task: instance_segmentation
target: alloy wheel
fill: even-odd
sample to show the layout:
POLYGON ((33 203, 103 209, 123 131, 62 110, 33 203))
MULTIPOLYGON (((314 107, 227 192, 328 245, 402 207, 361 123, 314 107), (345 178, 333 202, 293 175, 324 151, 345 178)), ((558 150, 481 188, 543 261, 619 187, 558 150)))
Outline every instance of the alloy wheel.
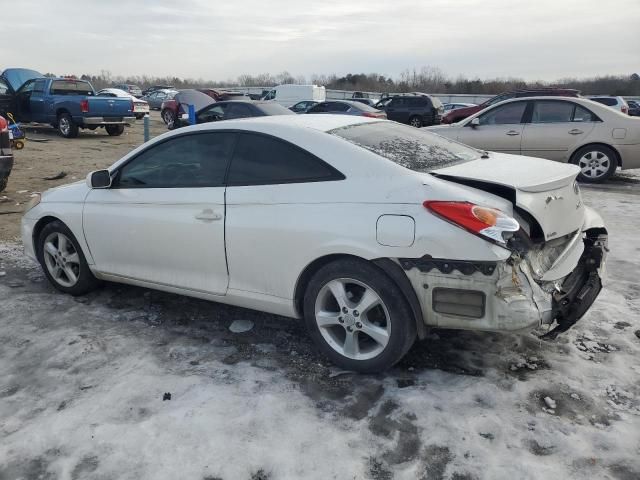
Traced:
POLYGON ((72 287, 78 282, 80 271, 80 259, 77 251, 72 241, 65 235, 59 232, 54 232, 47 236, 43 245, 43 254, 46 267, 49 273, 54 280, 62 286, 67 287, 72 287))
POLYGON ((164 114, 164 118, 163 119, 168 127, 171 128, 173 127, 174 120, 173 115, 170 111, 166 110, 164 114))
POLYGON ((416 117, 415 117, 410 120, 410 125, 414 127, 419 128, 422 126, 422 123, 420 119, 416 117))
POLYGON ((354 360, 366 360, 378 356, 387 346, 391 333, 391 322, 387 308, 378 294, 370 287, 364 283, 354 279, 344 278, 339 278, 327 282, 320 290, 315 301, 315 317, 317 325, 322 336, 329 346, 341 355, 354 360))
POLYGON ((59 119, 59 129, 61 133, 65 136, 69 134, 71 126, 68 118, 63 116, 63 117, 59 119))
POLYGON ((611 159, 604 153, 600 151, 591 151, 586 153, 579 159, 578 164, 581 170, 582 175, 590 179, 597 179, 605 175, 608 171, 611 165, 611 159))

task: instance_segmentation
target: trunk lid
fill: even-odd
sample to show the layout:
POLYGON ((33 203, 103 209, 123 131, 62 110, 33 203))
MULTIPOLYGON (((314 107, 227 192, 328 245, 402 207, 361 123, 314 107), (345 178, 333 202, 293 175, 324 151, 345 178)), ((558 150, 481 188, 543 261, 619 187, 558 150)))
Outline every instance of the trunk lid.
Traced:
POLYGON ((465 184, 482 189, 481 184, 495 185, 512 189, 514 193, 515 205, 533 216, 543 231, 545 241, 561 237, 579 230, 584 222, 584 206, 576 180, 579 170, 577 166, 529 157, 495 153, 491 153, 489 159, 480 159, 436 170, 431 173, 435 176, 451 181, 465 184))

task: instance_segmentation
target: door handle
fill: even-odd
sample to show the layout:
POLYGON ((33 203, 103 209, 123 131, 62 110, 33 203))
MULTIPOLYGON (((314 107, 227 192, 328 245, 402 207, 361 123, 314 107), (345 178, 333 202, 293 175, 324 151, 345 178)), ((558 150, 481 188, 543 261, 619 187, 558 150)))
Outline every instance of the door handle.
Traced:
POLYGON ((568 133, 572 135, 578 135, 584 133, 582 130, 577 129, 573 129, 568 132, 568 133))
POLYGON ((201 212, 195 216, 196 219, 204 221, 213 221, 220 220, 223 218, 222 214, 217 213, 210 209, 206 209, 201 212))
POLYGON ((512 130, 511 130, 507 132, 506 131, 506 135, 513 136, 520 135, 520 132, 512 130))

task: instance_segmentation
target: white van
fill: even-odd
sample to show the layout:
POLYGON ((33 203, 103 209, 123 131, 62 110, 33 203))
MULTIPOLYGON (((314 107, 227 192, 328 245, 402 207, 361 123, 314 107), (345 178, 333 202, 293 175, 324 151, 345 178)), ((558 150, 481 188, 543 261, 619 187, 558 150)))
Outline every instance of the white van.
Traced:
POLYGON ((324 86, 310 85, 285 84, 276 86, 265 95, 261 100, 272 100, 285 107, 289 107, 303 100, 310 100, 318 102, 322 102, 326 100, 326 91, 324 86))

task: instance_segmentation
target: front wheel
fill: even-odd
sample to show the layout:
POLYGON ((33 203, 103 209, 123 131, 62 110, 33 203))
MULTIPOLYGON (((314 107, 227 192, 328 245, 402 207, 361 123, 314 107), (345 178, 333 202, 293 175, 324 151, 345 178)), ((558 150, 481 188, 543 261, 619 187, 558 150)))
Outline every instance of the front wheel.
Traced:
POLYGON ((418 116, 412 116, 409 120, 409 125, 412 126, 416 128, 421 128, 423 125, 422 119, 418 116))
POLYGON ((595 145, 591 146, 586 146, 576 151, 572 158, 571 162, 579 166, 581 171, 578 177, 579 181, 587 183, 602 183, 614 175, 618 165, 616 154, 612 149, 603 145, 595 145))
POLYGON ((67 113, 62 113, 58 118, 57 126, 60 133, 64 138, 74 138, 78 136, 79 128, 77 124, 73 120, 71 116, 67 113))
POLYGON ((36 247, 39 261, 43 268, 45 274, 54 287, 63 292, 73 295, 82 295, 96 288, 100 284, 89 268, 84 255, 75 237, 66 225, 59 221, 53 221, 45 226, 39 234, 36 247))
POLYGON ((416 339, 416 326, 412 313, 400 289, 380 270, 367 262, 349 259, 328 264, 319 270, 310 281, 304 297, 304 317, 310 335, 321 350, 337 365, 346 369, 366 373, 380 372, 391 367, 403 357, 416 339))
POLYGON ((124 131, 124 126, 122 125, 106 125, 105 128, 109 136, 121 136, 124 131))

